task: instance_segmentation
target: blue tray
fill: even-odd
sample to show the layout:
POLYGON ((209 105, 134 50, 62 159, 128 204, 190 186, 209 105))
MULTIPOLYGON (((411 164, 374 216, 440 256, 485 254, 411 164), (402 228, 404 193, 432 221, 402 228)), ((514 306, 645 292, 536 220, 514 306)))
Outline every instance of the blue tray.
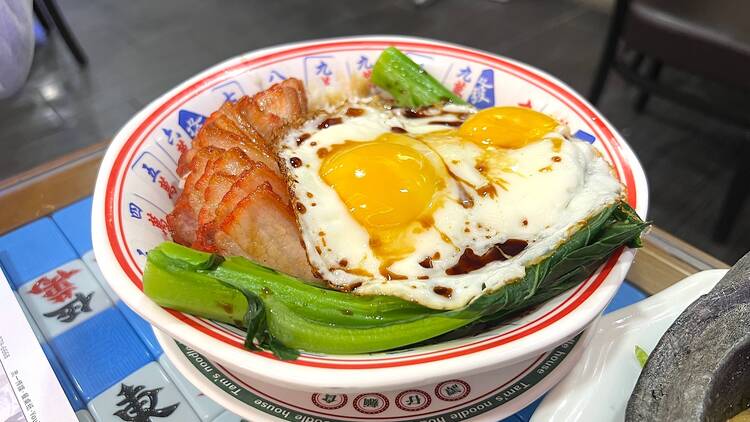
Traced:
MULTIPOLYGON (((150 325, 137 315, 112 292, 104 280, 93 255, 90 227, 92 201, 89 197, 44 218, 35 221, 0 237, 0 262, 68 398, 81 421, 119 422, 124 421, 174 421, 178 422, 207 421, 231 422, 241 420, 199 392, 173 368, 156 341, 150 325)), ((625 282, 605 312, 609 312, 641 300, 647 295, 625 282)), ((538 401, 505 421, 528 421, 538 405, 538 401)))

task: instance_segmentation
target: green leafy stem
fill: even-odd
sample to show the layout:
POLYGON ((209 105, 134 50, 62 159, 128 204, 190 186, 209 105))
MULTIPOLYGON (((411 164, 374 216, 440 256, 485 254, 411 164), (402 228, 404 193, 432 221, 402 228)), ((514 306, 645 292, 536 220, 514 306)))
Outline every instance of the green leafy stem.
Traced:
POLYGON ((252 349, 266 349, 285 359, 294 358, 300 350, 319 353, 354 354, 389 350, 428 341, 442 341, 471 335, 502 324, 510 315, 537 305, 585 280, 616 250, 624 245, 635 247, 640 246, 640 234, 647 226, 627 204, 619 201, 587 221, 549 256, 526 268, 525 276, 490 293, 485 293, 463 309, 446 311, 436 310, 391 296, 363 296, 332 290, 300 280, 240 257, 225 257, 198 251, 170 242, 163 243, 148 253, 144 277, 144 292, 159 305, 241 327, 247 330, 246 347, 252 349))

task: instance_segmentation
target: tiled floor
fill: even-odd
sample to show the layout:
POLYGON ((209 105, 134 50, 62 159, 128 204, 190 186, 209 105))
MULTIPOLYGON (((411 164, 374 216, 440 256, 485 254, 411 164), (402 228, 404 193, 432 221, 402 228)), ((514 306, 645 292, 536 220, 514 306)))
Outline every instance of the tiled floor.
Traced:
MULTIPOLYGON (((56 36, 38 48, 29 83, 17 97, 0 102, 0 140, 4 153, 0 158, 0 179, 76 148, 109 138, 140 107, 191 75, 223 59, 256 48, 298 40, 356 34, 389 33, 424 36, 455 42, 516 58, 546 70, 581 92, 586 92, 600 52, 608 20, 603 8, 590 6, 600 2, 544 0, 473 1, 439 0, 426 8, 415 8, 410 0, 388 0, 364 2, 330 1, 224 1, 219 4, 197 0, 129 1, 58 0, 90 58, 90 68, 80 73, 56 36)), ((600 108, 634 147, 649 176, 652 202, 650 216, 657 224, 731 263, 750 248, 750 219, 741 218, 728 242, 721 244, 712 241, 710 235, 731 175, 731 167, 743 135, 740 131, 663 101, 653 101, 643 115, 632 112, 633 91, 613 76, 600 108)), ((701 91, 718 92, 668 70, 664 76, 701 91)), ((746 201, 743 216, 750 215, 750 201, 746 201)))

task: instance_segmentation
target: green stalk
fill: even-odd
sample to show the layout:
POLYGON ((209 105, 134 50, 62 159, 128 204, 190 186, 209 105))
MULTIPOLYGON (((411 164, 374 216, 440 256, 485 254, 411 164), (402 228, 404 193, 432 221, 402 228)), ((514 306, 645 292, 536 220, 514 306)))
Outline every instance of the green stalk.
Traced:
POLYGON ((286 346, 290 348, 315 352, 339 354, 352 354, 367 353, 398 348, 434 337, 451 331, 469 323, 473 319, 462 319, 439 314, 421 319, 366 328, 353 327, 321 323, 310 320, 285 306, 283 302, 264 297, 264 303, 268 308, 266 317, 270 334, 286 346))
POLYGON ((268 348, 283 357, 294 357, 294 348, 311 352, 348 354, 373 352, 403 347, 428 340, 434 342, 467 336, 494 328, 512 314, 536 305, 576 285, 593 273, 612 252, 623 245, 638 246, 639 235, 647 226, 626 203, 616 203, 590 219, 551 255, 528 267, 523 278, 482 296, 463 309, 452 311, 438 311, 391 296, 360 296, 328 289, 302 281, 239 257, 224 258, 195 250, 168 241, 149 252, 144 277, 144 292, 160 305, 243 327, 248 331, 246 345, 250 348, 268 348))
POLYGON ((170 258, 162 250, 172 248, 173 244, 165 242, 156 249, 149 252, 146 269, 143 277, 144 293, 161 306, 235 325, 241 326, 248 309, 248 303, 244 294, 235 288, 223 284, 211 277, 184 266, 179 258, 170 258))
POLYGON ((271 291, 274 297, 298 314, 308 319, 326 323, 364 328, 423 318, 440 312, 399 298, 388 296, 359 296, 334 290, 325 289, 319 286, 303 282, 293 277, 259 265, 241 257, 231 257, 215 268, 211 275, 217 279, 238 289, 260 296, 271 291))
POLYGON ((168 241, 149 252, 144 279, 144 292, 160 305, 247 328, 250 324, 244 317, 249 310, 248 303, 257 298, 262 303, 268 334, 286 347, 314 352, 350 354, 372 352, 400 347, 431 338, 467 324, 480 316, 453 316, 393 297, 385 296, 358 296, 311 285, 240 257, 231 257, 222 262, 214 255, 197 251, 168 241), (233 292, 231 306, 227 307, 226 292, 233 292))
POLYGON ((465 105, 465 101, 446 88, 439 82, 406 55, 393 46, 382 51, 372 70, 371 80, 374 84, 383 89, 393 96, 398 106, 413 108, 428 106, 443 102, 451 102, 465 105))

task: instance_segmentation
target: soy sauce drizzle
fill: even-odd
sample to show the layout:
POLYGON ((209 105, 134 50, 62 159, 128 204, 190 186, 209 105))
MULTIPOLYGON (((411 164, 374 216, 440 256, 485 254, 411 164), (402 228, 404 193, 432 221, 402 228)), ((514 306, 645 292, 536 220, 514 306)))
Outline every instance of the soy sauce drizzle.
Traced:
POLYGON ((474 207, 474 201, 463 186, 461 183, 457 184, 458 188, 459 197, 459 201, 463 208, 468 209, 474 207))
POLYGON ((405 280, 409 278, 407 276, 391 272, 389 269, 382 265, 379 269, 380 274, 385 277, 386 280, 405 280))
POLYGON ((298 137, 297 141, 297 145, 301 145, 306 140, 312 136, 308 133, 304 133, 298 137))
POLYGON ((405 109, 402 113, 404 117, 412 119, 431 117, 431 115, 430 114, 426 114, 424 109, 405 109))
POLYGON ((407 133, 407 130, 403 128, 395 126, 393 127, 391 127, 390 130, 392 133, 396 133, 400 134, 407 133))
POLYGON ((429 257, 427 257, 421 261, 419 263, 420 266, 427 269, 432 268, 433 268, 432 258, 428 256, 429 257))
POLYGON ((340 117, 332 117, 322 121, 318 126, 318 129, 325 129, 332 126, 337 125, 342 123, 342 118, 340 117))
POLYGON ((488 196, 492 198, 496 197, 497 193, 497 192, 494 186, 490 184, 488 184, 476 189, 477 193, 483 197, 488 196))
POLYGON ((434 125, 441 125, 453 127, 459 127, 464 123, 461 121, 430 121, 429 124, 434 125))
POLYGON ((503 261, 515 256, 522 252, 528 245, 528 241, 517 239, 510 239, 505 242, 496 244, 482 255, 477 255, 473 250, 469 248, 465 250, 457 263, 446 270, 446 275, 456 275, 465 274, 483 267, 488 264, 495 261, 503 261))
POLYGON ((453 290, 452 288, 441 286, 436 286, 433 288, 433 292, 437 294, 447 298, 451 298, 453 290))
POLYGON ((348 108, 345 114, 350 117, 357 117, 363 115, 365 112, 365 110, 359 108, 355 108, 351 107, 353 108, 348 108))

